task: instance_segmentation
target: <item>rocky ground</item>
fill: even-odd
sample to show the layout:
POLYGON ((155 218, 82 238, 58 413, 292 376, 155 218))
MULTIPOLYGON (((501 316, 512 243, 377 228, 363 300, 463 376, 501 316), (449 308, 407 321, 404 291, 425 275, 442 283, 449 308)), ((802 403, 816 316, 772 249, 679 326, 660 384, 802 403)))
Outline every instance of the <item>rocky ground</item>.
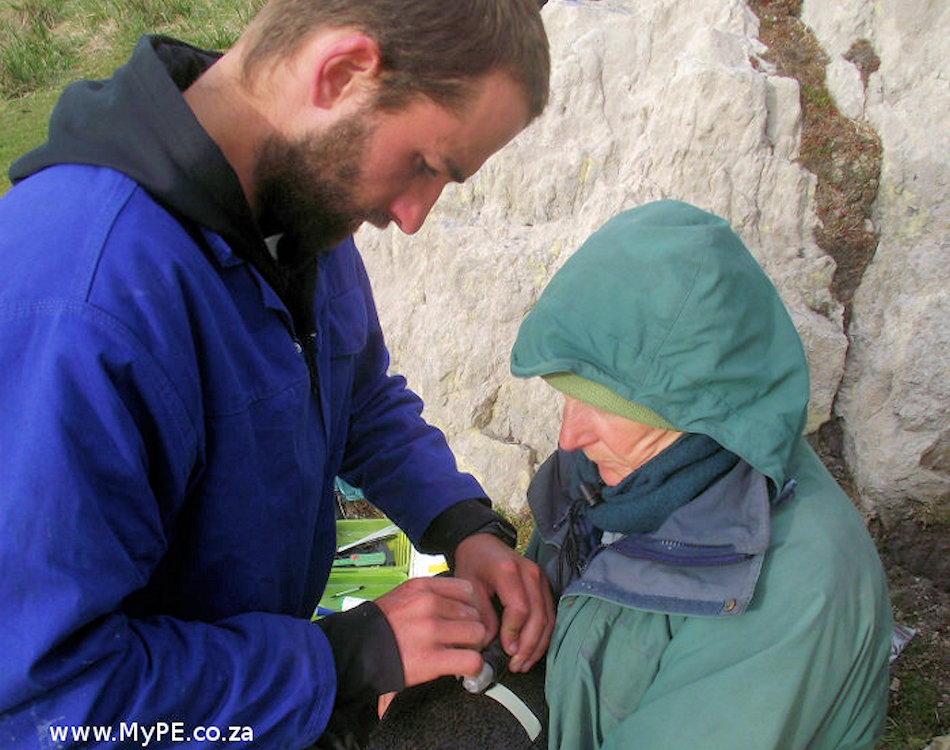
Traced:
MULTIPOLYGON (((914 628, 916 632, 891 668, 892 677, 888 721, 888 737, 882 747, 915 750, 923 747, 929 738, 950 733, 950 592, 935 585, 933 581, 925 576, 915 574, 899 564, 886 551, 881 554, 885 562, 896 621, 914 628)), ((950 746, 949 742, 939 750, 950 746)))

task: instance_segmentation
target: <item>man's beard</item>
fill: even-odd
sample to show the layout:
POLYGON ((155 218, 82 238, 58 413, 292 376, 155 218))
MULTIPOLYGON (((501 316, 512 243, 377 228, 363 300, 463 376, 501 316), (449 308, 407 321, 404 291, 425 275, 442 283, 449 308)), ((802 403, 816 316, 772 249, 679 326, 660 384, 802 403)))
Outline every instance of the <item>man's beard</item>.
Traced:
POLYGON ((292 141, 274 133, 263 142, 257 154, 254 176, 255 186, 254 202, 259 224, 266 234, 283 233, 279 253, 281 262, 294 266, 312 259, 317 253, 330 249, 351 234, 366 220, 384 226, 390 219, 358 205, 354 197, 355 187, 359 179, 361 158, 372 130, 367 113, 363 112, 337 124, 327 132, 292 141))

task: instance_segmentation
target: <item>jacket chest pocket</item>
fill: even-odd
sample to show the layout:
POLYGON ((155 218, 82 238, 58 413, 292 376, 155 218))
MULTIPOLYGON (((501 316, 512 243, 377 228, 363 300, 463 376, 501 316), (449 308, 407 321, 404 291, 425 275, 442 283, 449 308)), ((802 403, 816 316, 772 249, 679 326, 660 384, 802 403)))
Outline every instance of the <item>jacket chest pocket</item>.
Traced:
POLYGON ((363 295, 360 287, 354 287, 330 299, 327 311, 326 343, 329 357, 333 359, 343 356, 353 356, 362 351, 367 344, 368 330, 368 316, 363 295))

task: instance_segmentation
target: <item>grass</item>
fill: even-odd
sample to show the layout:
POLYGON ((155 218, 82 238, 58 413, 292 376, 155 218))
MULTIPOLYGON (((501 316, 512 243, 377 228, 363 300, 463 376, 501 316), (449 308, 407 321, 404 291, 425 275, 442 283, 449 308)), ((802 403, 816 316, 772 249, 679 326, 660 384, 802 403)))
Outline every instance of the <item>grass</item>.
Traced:
POLYGON ((0 194, 10 186, 6 180, 6 170, 9 163, 15 158, 41 143, 46 137, 49 114, 60 92, 52 90, 43 90, 15 100, 0 100, 0 163, 2 170, 0 177, 0 194))
POLYGON ((65 18, 63 0, 50 0, 44 3, 37 0, 25 0, 20 4, 10 4, 0 16, 0 91, 4 98, 19 96, 45 86, 58 75, 70 70, 77 64, 80 50, 75 39, 55 32, 65 18))
POLYGON ((518 511, 513 511, 507 512, 501 508, 500 514, 513 525, 517 533, 516 551, 523 554, 527 548, 529 542, 534 529, 534 520, 529 508, 518 511))
POLYGON ((939 690, 931 681, 917 674, 908 673, 898 680, 899 690, 892 690, 885 734, 878 746, 878 750, 897 750, 908 749, 919 750, 925 747, 935 735, 935 731, 939 731, 940 715, 936 707, 940 699, 939 690))
POLYGON ((127 59, 139 36, 146 33, 164 33, 206 48, 226 50, 234 41, 264 0, 0 0, 0 173, 0 194, 10 187, 5 173, 11 161, 46 139, 48 117, 60 90, 73 79, 106 77, 127 59))

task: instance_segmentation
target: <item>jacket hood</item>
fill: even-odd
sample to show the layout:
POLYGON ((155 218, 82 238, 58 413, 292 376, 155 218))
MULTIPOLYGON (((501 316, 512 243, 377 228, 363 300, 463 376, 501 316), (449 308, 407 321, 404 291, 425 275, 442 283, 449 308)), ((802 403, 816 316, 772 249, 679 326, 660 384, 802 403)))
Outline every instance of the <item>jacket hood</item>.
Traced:
POLYGON ((166 37, 148 36, 140 39, 129 61, 108 80, 76 82, 65 89, 50 118, 48 141, 13 163, 9 173, 12 184, 48 166, 67 163, 110 167, 131 177, 168 209, 224 237, 239 255, 253 261, 266 249, 237 177, 224 156, 198 122, 180 93, 219 57, 218 53, 202 50, 166 37))
POLYGON ((804 430, 809 390, 808 370, 801 341, 774 286, 725 220, 679 201, 659 201, 621 213, 592 235, 553 277, 520 328, 511 356, 511 372, 521 378, 567 371, 607 387, 625 399, 646 406, 680 430, 706 434, 762 472, 780 488, 787 477, 789 459, 804 430))

